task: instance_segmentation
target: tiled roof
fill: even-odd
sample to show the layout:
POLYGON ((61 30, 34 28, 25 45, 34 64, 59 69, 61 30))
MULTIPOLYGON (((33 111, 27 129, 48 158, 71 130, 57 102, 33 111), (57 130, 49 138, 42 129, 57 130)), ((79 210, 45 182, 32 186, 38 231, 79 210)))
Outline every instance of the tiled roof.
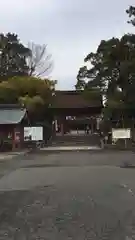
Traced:
POLYGON ((83 97, 81 92, 80 91, 76 92, 78 91, 56 91, 56 96, 54 98, 54 102, 53 106, 56 108, 83 108, 94 107, 98 107, 102 106, 101 100, 94 101, 92 102, 93 101, 88 101, 83 97))
POLYGON ((5 108, 0 108, 0 125, 5 124, 17 124, 21 122, 24 117, 26 113, 26 109, 13 108, 3 109, 5 108))

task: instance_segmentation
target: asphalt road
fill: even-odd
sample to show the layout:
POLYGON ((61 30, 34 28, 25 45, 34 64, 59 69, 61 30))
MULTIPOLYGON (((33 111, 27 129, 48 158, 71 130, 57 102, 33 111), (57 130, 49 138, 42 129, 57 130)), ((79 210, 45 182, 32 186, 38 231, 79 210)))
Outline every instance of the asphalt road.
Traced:
POLYGON ((105 240, 110 239, 124 240, 135 239, 135 168, 121 168, 121 166, 126 163, 134 164, 135 160, 135 154, 130 152, 101 152, 75 152, 55 153, 51 154, 43 153, 32 154, 9 161, 0 162, 0 240, 34 240, 38 239, 45 240, 65 240, 69 239, 80 240, 92 239, 93 240, 98 239, 105 240))

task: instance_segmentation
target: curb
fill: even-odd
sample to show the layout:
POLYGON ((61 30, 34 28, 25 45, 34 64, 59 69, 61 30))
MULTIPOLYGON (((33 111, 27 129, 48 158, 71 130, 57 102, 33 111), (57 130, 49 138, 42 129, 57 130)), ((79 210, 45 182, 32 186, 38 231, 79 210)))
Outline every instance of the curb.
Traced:
POLYGON ((70 146, 66 147, 51 147, 43 148, 39 149, 39 152, 68 152, 73 151, 71 152, 76 151, 100 151, 103 150, 99 147, 97 146, 93 147, 95 146, 91 147, 93 146, 87 146, 83 147, 85 146, 81 147, 82 146, 78 147, 75 147, 70 146))
POLYGON ((15 152, 11 153, 8 154, 7 152, 4 157, 4 153, 3 156, 0 156, 0 161, 9 160, 11 160, 19 157, 20 156, 24 156, 30 153, 31 151, 32 150, 28 150, 23 152, 19 152, 13 153, 15 152))

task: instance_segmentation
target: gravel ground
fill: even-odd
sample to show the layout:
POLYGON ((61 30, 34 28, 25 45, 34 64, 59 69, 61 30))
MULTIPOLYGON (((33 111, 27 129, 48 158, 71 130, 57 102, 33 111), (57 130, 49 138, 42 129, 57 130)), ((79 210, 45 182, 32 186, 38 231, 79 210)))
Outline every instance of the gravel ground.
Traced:
POLYGON ((73 239, 77 240, 96 239, 118 239, 135 239, 135 169, 119 168, 126 162, 134 165, 135 155, 131 152, 65 152, 63 153, 48 154, 44 153, 30 154, 26 156, 21 156, 16 159, 0 163, 0 240, 12 240, 16 239, 23 240, 49 239, 62 240, 73 239))

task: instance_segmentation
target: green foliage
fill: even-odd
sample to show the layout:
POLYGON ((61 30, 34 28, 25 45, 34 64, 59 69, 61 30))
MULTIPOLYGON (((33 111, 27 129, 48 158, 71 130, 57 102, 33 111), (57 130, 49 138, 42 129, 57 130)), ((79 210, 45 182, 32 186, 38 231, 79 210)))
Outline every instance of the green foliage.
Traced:
POLYGON ((46 109, 48 109, 52 101, 52 96, 54 91, 55 85, 56 82, 45 79, 41 79, 32 77, 13 77, 15 78, 11 78, 6 81, 2 81, 0 84, 0 103, 9 103, 7 104, 16 103, 20 103, 27 108, 30 117, 36 119, 43 119, 46 109))
POLYGON ((128 17, 132 19, 131 20, 127 22, 130 23, 134 26, 135 26, 135 7, 134 6, 130 6, 129 9, 126 10, 126 13, 130 16, 128 17))
POLYGON ((26 57, 30 54, 30 50, 23 45, 18 38, 18 36, 14 34, 10 33, 9 33, 5 35, 4 34, 0 34, 0 81, 2 80, 6 80, 14 76, 27 76, 28 74, 29 69, 26 62, 26 57))
POLYGON ((88 70, 86 66, 82 67, 79 69, 79 71, 77 77, 77 84, 75 86, 77 90, 81 90, 85 87, 86 83, 85 84, 85 79, 87 76, 87 74, 88 70))
POLYGON ((19 97, 19 101, 21 104, 26 106, 29 113, 31 113, 40 112, 44 106, 45 105, 44 101, 41 97, 41 96, 38 95, 33 97, 30 97, 27 95, 23 97, 19 97))
POLYGON ((14 77, 8 80, 11 85, 18 91, 19 96, 23 96, 27 95, 31 97, 33 97, 37 95, 41 95, 41 96, 44 100, 48 98, 48 97, 51 93, 53 88, 54 88, 55 84, 55 82, 50 80, 43 79, 32 77, 14 77))
POLYGON ((10 104, 10 103, 14 104, 18 102, 18 94, 15 88, 12 86, 7 82, 1 82, 0 85, 0 103, 3 104, 10 104))
POLYGON ((96 102, 97 100, 99 102, 102 98, 100 91, 101 90, 94 88, 96 89, 92 88, 87 88, 86 86, 85 91, 83 91, 83 97, 88 101, 96 102))
MULTIPOLYGON (((105 100, 105 106, 103 110, 104 121, 102 121, 102 128, 110 129, 110 121, 119 120, 121 126, 127 125, 128 121, 134 117, 135 117, 135 34, 126 34, 120 38, 112 38, 108 40, 102 40, 97 48, 96 52, 92 52, 88 54, 84 60, 85 65, 80 68, 78 72, 77 79, 76 89, 83 89, 86 98, 92 100, 96 100, 101 94, 105 100), (86 67, 88 62, 90 67, 86 67)), ((131 20, 128 22, 135 26, 135 7, 131 5, 126 12, 131 20)))
POLYGON ((55 87, 56 81, 52 81, 48 79, 42 79, 38 77, 47 71, 50 69, 52 63, 50 58, 51 56, 46 54, 46 45, 41 46, 33 44, 32 49, 24 46, 20 41, 17 35, 10 33, 5 34, 1 33, 0 36, 0 104, 11 104, 20 103, 26 107, 31 120, 35 119, 38 120, 44 119, 44 114, 50 106, 52 102, 53 94, 55 87), (34 77, 32 76, 35 72, 38 76, 34 77), (31 62, 28 61, 30 58, 31 62))
POLYGON ((106 111, 110 112, 106 115, 112 116, 111 111, 118 109, 123 113, 123 115, 127 114, 127 109, 134 109, 135 103, 135 96, 134 91, 135 93, 135 34, 125 34, 122 38, 118 39, 119 38, 113 38, 106 41, 102 41, 98 47, 96 52, 88 54, 85 60, 86 63, 89 62, 92 68, 83 67, 80 69, 77 77, 78 81, 77 85, 83 88, 88 95, 87 89, 88 89, 91 97, 94 92, 96 97, 98 91, 105 97, 106 101, 106 111), (86 78, 86 82, 84 81, 86 78))

